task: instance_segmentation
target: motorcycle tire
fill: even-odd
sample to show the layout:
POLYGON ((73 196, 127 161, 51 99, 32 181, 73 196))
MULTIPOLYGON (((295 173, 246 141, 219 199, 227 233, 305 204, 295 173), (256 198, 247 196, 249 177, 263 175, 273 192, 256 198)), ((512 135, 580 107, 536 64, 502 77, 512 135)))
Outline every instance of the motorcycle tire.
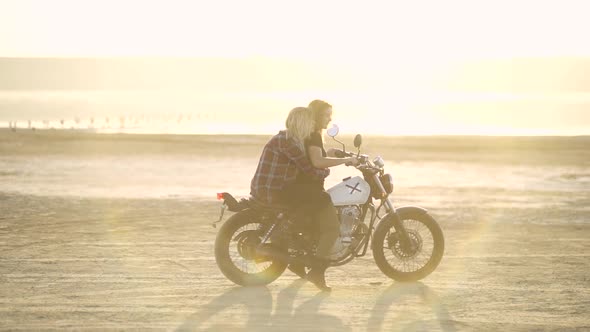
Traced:
MULTIPOLYGON (((223 224, 218 233, 215 242, 215 256, 216 262, 220 270, 228 279, 236 284, 243 286, 257 286, 266 285, 277 279, 285 270, 287 266, 286 262, 275 259, 268 259, 269 265, 262 271, 252 273, 240 269, 232 259, 230 255, 230 246, 233 244, 239 246, 237 239, 240 235, 235 233, 248 224, 265 225, 257 220, 257 216, 248 209, 246 209, 233 215, 223 224)), ((259 233, 254 235, 254 238, 260 240, 264 235, 262 231, 254 231, 259 233)), ((255 261, 242 256, 242 258, 250 264, 254 264, 255 261)), ((246 230, 239 233, 252 232, 252 230, 246 230)))
MULTIPOLYGON (((389 235, 390 238, 394 238, 395 234, 390 233, 395 230, 392 220, 383 220, 377 227, 373 236, 372 248, 374 260, 381 271, 387 276, 397 281, 409 282, 419 280, 424 278, 434 271, 441 261, 444 251, 444 237, 441 229, 437 222, 428 214, 415 211, 409 211, 400 215, 401 223, 405 225, 412 222, 424 225, 431 235, 433 242, 432 252, 426 263, 418 269, 414 271, 404 271, 392 265, 386 256, 386 252, 390 250, 393 252, 396 248, 385 247, 385 242, 391 243, 396 241, 385 238, 389 235)), ((403 261, 404 257, 399 261, 403 261)))

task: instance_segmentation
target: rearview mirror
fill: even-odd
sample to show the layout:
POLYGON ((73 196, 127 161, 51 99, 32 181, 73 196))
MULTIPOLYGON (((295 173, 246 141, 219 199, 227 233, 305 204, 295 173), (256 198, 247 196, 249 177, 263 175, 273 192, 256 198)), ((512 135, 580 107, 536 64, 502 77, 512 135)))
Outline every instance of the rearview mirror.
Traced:
POLYGON ((339 127, 335 124, 333 124, 327 131, 328 136, 333 137, 337 136, 339 132, 339 127))
POLYGON ((360 148, 360 147, 362 143, 362 136, 359 134, 357 134, 354 139, 354 145, 356 148, 360 148))

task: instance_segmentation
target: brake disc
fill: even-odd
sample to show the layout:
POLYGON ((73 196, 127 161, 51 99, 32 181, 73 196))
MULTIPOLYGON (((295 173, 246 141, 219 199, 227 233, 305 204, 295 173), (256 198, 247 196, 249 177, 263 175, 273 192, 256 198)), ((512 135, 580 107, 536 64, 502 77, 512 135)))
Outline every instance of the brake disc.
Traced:
POLYGON ((401 260, 409 260, 415 257, 422 249, 422 245, 423 241, 421 236, 416 230, 407 229, 406 231, 410 240, 410 246, 409 250, 404 250, 401 244, 398 233, 396 231, 387 238, 388 243, 388 247, 397 258, 401 260))

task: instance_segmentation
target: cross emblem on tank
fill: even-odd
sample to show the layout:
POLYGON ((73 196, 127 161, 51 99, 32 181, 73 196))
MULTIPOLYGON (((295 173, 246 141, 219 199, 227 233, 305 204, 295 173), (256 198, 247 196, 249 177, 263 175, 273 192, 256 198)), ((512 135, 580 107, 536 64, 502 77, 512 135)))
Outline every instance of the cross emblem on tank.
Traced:
POLYGON ((351 190, 350 194, 352 195, 355 191, 362 192, 358 187, 360 185, 360 181, 359 183, 358 181, 354 187, 350 185, 347 184, 346 187, 350 188, 351 190))

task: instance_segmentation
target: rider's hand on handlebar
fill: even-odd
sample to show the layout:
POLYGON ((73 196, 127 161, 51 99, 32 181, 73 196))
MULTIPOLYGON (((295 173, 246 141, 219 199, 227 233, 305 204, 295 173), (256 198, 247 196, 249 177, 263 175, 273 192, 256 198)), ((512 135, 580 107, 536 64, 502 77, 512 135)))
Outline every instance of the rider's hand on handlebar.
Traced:
POLYGON ((347 159, 347 160, 345 164, 347 166, 358 166, 359 164, 359 160, 355 157, 350 157, 345 159, 347 159))

